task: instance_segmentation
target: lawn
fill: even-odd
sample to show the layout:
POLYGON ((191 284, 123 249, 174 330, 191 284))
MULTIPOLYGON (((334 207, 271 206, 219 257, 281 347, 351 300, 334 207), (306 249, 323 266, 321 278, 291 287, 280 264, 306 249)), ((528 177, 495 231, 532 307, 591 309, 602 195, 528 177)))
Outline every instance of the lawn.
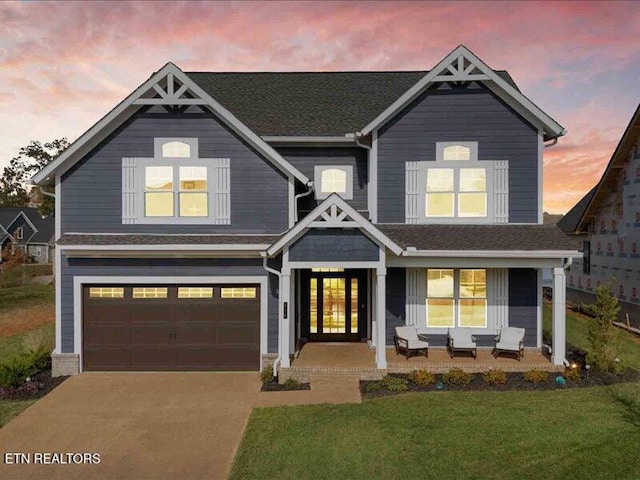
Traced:
MULTIPOLYGON (((587 340, 587 320, 584 316, 568 310, 566 320, 566 339, 568 343, 587 351, 589 347, 587 340)), ((619 330, 620 342, 621 349, 620 356, 625 365, 640 371, 640 339, 622 330, 619 330)), ((551 329, 551 322, 552 314, 550 304, 544 304, 543 313, 544 329, 550 331, 551 329)))
POLYGON ((37 401, 35 400, 0 400, 0 429, 5 425, 11 420, 31 405, 37 401))
POLYGON ((0 313, 14 309, 21 309, 33 306, 54 305, 55 298, 54 291, 54 285, 46 285, 30 284, 32 285, 13 287, 4 287, 0 288, 0 313))
POLYGON ((617 385, 617 386, 541 392, 457 392, 415 393, 363 401, 361 405, 323 405, 254 409, 233 466, 231 478, 238 479, 319 479, 330 478, 353 479, 541 479, 640 479, 640 459, 637 454, 640 441, 640 384, 617 385))

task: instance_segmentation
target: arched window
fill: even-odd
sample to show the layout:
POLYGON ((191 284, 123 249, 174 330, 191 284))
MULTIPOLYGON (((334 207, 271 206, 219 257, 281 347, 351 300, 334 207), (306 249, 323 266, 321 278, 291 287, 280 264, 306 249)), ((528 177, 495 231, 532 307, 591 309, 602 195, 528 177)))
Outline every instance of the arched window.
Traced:
POLYGON ((162 156, 164 157, 185 158, 189 158, 191 153, 190 150, 190 145, 186 143, 177 141, 170 141, 162 145, 162 156))
POLYGON ((347 172, 344 170, 335 168, 331 168, 322 171, 321 178, 321 193, 345 193, 347 190, 347 172))
POLYGON ((444 148, 443 153, 443 160, 448 161, 463 161, 471 159, 471 150, 469 147, 462 145, 452 145, 444 148))

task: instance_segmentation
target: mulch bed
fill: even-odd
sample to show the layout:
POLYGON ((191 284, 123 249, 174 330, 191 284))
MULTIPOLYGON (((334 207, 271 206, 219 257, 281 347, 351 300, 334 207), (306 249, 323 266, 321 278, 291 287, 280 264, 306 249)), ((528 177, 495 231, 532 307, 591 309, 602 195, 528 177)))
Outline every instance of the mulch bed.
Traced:
MULTIPOLYGON (((463 391, 505 391, 520 390, 529 391, 552 390, 610 385, 618 383, 631 382, 640 382, 640 372, 629 369, 619 374, 614 374, 590 371, 588 377, 586 370, 581 370, 581 380, 566 380, 566 384, 562 385, 557 384, 555 378, 563 375, 559 373, 549 372, 549 377, 545 382, 535 383, 524 381, 521 373, 507 373, 507 383, 503 385, 490 385, 483 382, 482 374, 473 374, 473 380, 467 385, 444 385, 444 389, 438 390, 435 384, 420 386, 408 381, 408 390, 399 392, 382 389, 375 391, 368 391, 367 387, 376 381, 360 381, 360 388, 363 398, 372 398, 409 392, 463 391)), ((390 376, 408 379, 408 374, 393 374, 390 376)), ((436 375, 437 383, 442 381, 442 375, 436 375)))
POLYGON ((0 400, 27 400, 38 399, 43 397, 66 380, 69 377, 58 377, 52 378, 50 369, 39 373, 33 376, 30 382, 27 382, 21 386, 16 388, 8 388, 0 387, 0 400))
POLYGON ((291 391, 297 391, 310 390, 310 383, 303 383, 299 384, 299 388, 292 388, 291 385, 284 384, 280 384, 276 381, 264 383, 262 385, 261 391, 266 392, 291 391))

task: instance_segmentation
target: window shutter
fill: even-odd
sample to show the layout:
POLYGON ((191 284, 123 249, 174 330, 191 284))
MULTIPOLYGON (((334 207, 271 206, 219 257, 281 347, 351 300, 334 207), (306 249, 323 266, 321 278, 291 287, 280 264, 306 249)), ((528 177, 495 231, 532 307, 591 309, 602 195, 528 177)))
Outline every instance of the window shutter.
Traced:
POLYGON ((494 214, 494 223, 508 223, 509 219, 509 170, 508 161, 495 161, 493 167, 493 192, 494 214))
POLYGON ((407 325, 413 325, 419 328, 426 326, 426 270, 423 268, 406 268, 406 321, 407 325))
POLYGON ((217 225, 227 225, 231 223, 230 212, 230 158, 222 158, 213 160, 214 175, 213 178, 214 184, 212 193, 213 197, 213 223, 217 225))
POLYGON ((122 224, 137 224, 138 192, 138 158, 132 157, 127 158, 122 158, 122 224))
POLYGON ((489 315, 494 317, 494 328, 499 329, 508 326, 508 278, 508 269, 489 269, 487 272, 489 285, 490 289, 489 294, 489 303, 490 307, 493 311, 493 315, 489 315))
POLYGON ((420 198, 422 195, 422 190, 420 187, 420 171, 418 162, 406 162, 406 187, 405 210, 405 219, 406 223, 413 224, 419 223, 419 206, 420 198))

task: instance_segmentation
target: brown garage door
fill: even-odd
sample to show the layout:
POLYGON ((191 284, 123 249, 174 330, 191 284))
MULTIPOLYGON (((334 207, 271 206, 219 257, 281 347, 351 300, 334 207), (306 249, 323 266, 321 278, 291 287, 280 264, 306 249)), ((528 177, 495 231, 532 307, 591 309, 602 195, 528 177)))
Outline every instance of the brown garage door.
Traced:
POLYGON ((83 370, 258 370, 260 359, 260 294, 258 285, 91 285, 83 288, 83 370))

